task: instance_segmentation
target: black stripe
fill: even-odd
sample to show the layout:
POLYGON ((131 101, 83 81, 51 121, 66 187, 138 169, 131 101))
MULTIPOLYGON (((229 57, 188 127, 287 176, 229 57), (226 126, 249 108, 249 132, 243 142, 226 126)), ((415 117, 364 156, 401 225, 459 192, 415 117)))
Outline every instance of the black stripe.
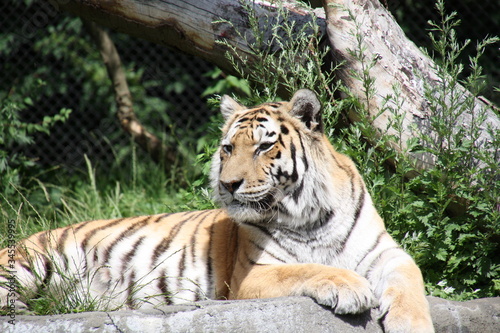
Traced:
POLYGON ((213 290, 212 289, 214 285, 213 268, 212 249, 213 251, 214 240, 215 224, 210 225, 209 236, 209 242, 207 250, 207 256, 206 254, 207 259, 206 264, 206 272, 207 286, 209 290, 213 290))
POLYGON ((102 263, 104 265, 108 264, 108 262, 115 247, 122 241, 131 236, 138 231, 145 225, 146 225, 153 216, 143 217, 143 219, 136 222, 130 225, 127 229, 120 233, 110 245, 105 250, 102 263))
MULTIPOLYGON (((313 223, 309 224, 307 224, 296 229, 299 230, 303 230, 307 232, 308 234, 312 232, 322 228, 324 226, 335 216, 335 212, 333 211, 327 211, 321 215, 323 216, 313 223)), ((312 239, 317 241, 317 238, 312 239)))
POLYGON ((302 193, 304 185, 304 179, 302 179, 301 182, 297 188, 293 191, 292 196, 292 197, 296 204, 298 204, 299 198, 302 193))
MULTIPOLYGON (((202 292, 199 287, 196 291, 195 294, 194 302, 197 302, 201 300, 202 298, 201 296, 202 292)), ((195 284, 196 286, 200 286, 200 280, 198 278, 195 280, 195 284)))
POLYGON ((265 247, 260 246, 260 244, 257 244, 254 240, 250 240, 251 244, 255 246, 258 250, 264 252, 272 257, 277 260, 283 263, 286 263, 286 261, 278 257, 264 248, 265 247))
POLYGON ((142 243, 146 236, 142 236, 138 238, 138 239, 132 246, 131 250, 126 253, 123 257, 122 261, 124 262, 122 263, 129 263, 133 256, 137 250, 137 249, 142 243))
POLYGON ((127 290, 127 295, 126 304, 131 308, 133 308, 133 300, 132 293, 134 289, 135 281, 135 272, 133 269, 130 274, 130 278, 127 290))
POLYGON ((270 238, 282 248, 288 254, 292 257, 295 258, 297 258, 296 254, 291 252, 290 251, 290 250, 283 246, 278 238, 277 238, 267 229, 259 225, 248 222, 243 222, 244 225, 256 228, 257 229, 270 238))
POLYGON ((293 170, 291 176, 292 181, 295 182, 298 180, 297 164, 296 157, 296 149, 295 145, 292 140, 291 145, 291 158, 293 162, 293 170))
POLYGON ((383 235, 387 233, 386 232, 384 229, 383 231, 381 231, 377 237, 375 242, 374 243, 365 253, 361 259, 358 263, 355 270, 357 270, 357 269, 359 266, 374 249, 378 246, 383 235))
POLYGON ((266 135, 268 137, 272 137, 277 134, 275 133, 277 132, 271 131, 273 132, 266 132, 265 136, 266 135))
MULTIPOLYGON (((43 261, 44 272, 43 273, 44 277, 42 281, 38 287, 36 292, 36 296, 33 298, 38 298, 42 297, 42 293, 48 286, 52 277, 54 270, 53 264, 52 263, 49 258, 48 258, 44 255, 40 256, 40 257, 43 261)), ((38 279, 41 276, 37 274, 35 275, 30 269, 29 272, 38 279)))
MULTIPOLYGON (((192 262, 193 264, 195 263, 196 255, 196 246, 198 242, 197 241, 197 237, 201 224, 205 221, 207 217, 211 215, 212 211, 208 211, 206 212, 210 213, 205 216, 199 221, 193 233, 190 241, 191 249, 192 262)), ((220 213, 219 211, 213 218, 215 220, 220 213)))
POLYGON ((90 239, 98 232, 114 226, 120 223, 126 219, 124 218, 119 218, 121 219, 109 220, 110 221, 108 224, 93 229, 88 232, 85 235, 82 242, 81 243, 81 247, 85 254, 87 253, 87 245, 90 239))
POLYGON ((63 268, 66 272, 69 268, 69 260, 68 256, 64 253, 63 253, 59 255, 61 256, 59 257, 61 257, 63 262, 63 266, 65 266, 63 268))
POLYGON ((392 250, 400 250, 404 252, 399 246, 396 246, 392 247, 385 249, 373 260, 368 269, 364 275, 367 278, 369 278, 369 276, 372 271, 376 266, 381 259, 384 253, 385 253, 392 250))
POLYGON ((61 254, 64 252, 64 243, 65 243, 68 236, 69 230, 73 228, 70 227, 66 227, 60 237, 58 241, 57 248, 57 252, 61 254))
POLYGON ((166 218, 174 214, 172 213, 167 213, 162 215, 161 215, 154 221, 153 222, 153 223, 157 223, 161 221, 162 221, 162 219, 166 218))
POLYGON ((297 131, 297 133, 301 147, 303 155, 302 156, 302 160, 304 164, 305 168, 305 171, 307 171, 309 167, 308 161, 307 157, 305 153, 306 152, 300 131, 297 131))
MULTIPOLYGON (((93 249, 93 253, 92 257, 93 263, 94 265, 98 263, 99 258, 98 253, 98 247, 96 247, 93 249)), ((85 263, 85 270, 87 267, 87 260, 85 263)), ((85 257, 86 259, 86 256, 85 257)))
POLYGON ((153 252, 153 257, 152 266, 153 270, 158 264, 159 257, 168 249, 171 243, 175 237, 179 232, 184 223, 188 220, 183 220, 176 224, 171 230, 168 236, 162 239, 162 240, 156 247, 153 252))
POLYGON ((307 234, 308 230, 308 229, 307 225, 300 228, 298 228, 294 230, 293 229, 283 228, 279 228, 278 231, 285 235, 284 239, 288 239, 298 243, 307 244, 311 243, 309 242, 314 242, 318 240, 316 237, 312 237, 311 235, 307 234), (302 230, 302 232, 296 231, 298 230, 302 230))
POLYGON ((125 276, 124 276, 127 271, 127 265, 130 264, 131 260, 135 254, 137 250, 137 249, 142 243, 145 238, 145 236, 141 236, 133 245, 131 249, 122 257, 122 266, 120 270, 121 274, 121 281, 124 281, 125 276))
POLYGON ((73 230, 71 226, 65 228, 58 241, 58 243, 56 249, 57 252, 60 256, 62 258, 64 267, 62 268, 66 271, 68 270, 69 264, 69 259, 65 252, 65 247, 66 249, 65 243, 70 229, 73 230))
POLYGON ((20 263, 20 266, 29 273, 29 274, 34 275, 32 269, 33 268, 23 263, 20 263))
POLYGON ((191 251, 192 262, 194 265, 196 257, 196 252, 197 236, 201 225, 206 218, 205 216, 203 219, 199 221, 193 233, 190 241, 191 251))
POLYGON ((340 164, 332 152, 330 155, 338 167, 344 171, 348 176, 351 180, 352 179, 354 178, 354 174, 351 169, 347 166, 340 164))
MULTIPOLYGON (((178 276, 180 277, 184 277, 184 273, 186 266, 186 247, 183 247, 181 257, 179 261, 179 265, 178 266, 179 272, 178 276)), ((179 283, 179 287, 180 285, 181 279, 178 279, 179 283)))
POLYGON ((77 232, 88 224, 95 221, 96 220, 92 220, 90 221, 86 221, 81 223, 77 226, 74 229, 75 233, 77 232))
POLYGON ((46 258, 45 256, 43 257, 45 262, 44 264, 45 272, 45 276, 42 282, 42 287, 44 288, 48 286, 53 275, 54 271, 54 267, 51 260, 48 258, 46 258))
POLYGON ((354 217, 354 221, 355 219, 356 223, 360 215, 362 209, 364 205, 365 198, 366 192, 365 188, 364 188, 361 183, 361 192, 359 198, 358 198, 355 212, 354 217))
POLYGON ((177 223, 175 226, 173 226, 168 236, 163 239, 156 247, 153 253, 153 264, 152 268, 156 267, 158 263, 159 257, 169 248, 171 243, 180 231, 183 225, 188 221, 195 220, 202 215, 209 213, 211 211, 202 211, 200 212, 190 212, 183 215, 187 217, 186 218, 177 223), (195 214, 197 216, 190 216, 195 214))
POLYGON ((166 303, 167 305, 171 305, 172 303, 172 298, 170 293, 168 287, 166 280, 166 270, 162 270, 161 274, 158 280, 158 287, 163 295, 166 303))
POLYGON ((365 189, 363 188, 362 187, 360 195, 356 203, 356 207, 351 226, 344 238, 339 244, 339 254, 341 253, 345 250, 345 246, 352 233, 356 226, 358 222, 360 213, 363 207, 365 198, 365 189))
POLYGON ((47 234, 52 231, 46 231, 38 235, 37 239, 38 241, 41 245, 41 249, 46 250, 47 250, 47 234))
MULTIPOLYGON (((90 254, 90 249, 87 250, 87 245, 92 237, 98 232, 114 226, 120 223, 126 219, 121 217, 120 219, 110 220, 108 224, 101 226, 97 228, 94 228, 87 232, 83 238, 83 240, 80 245, 80 247, 84 253, 83 260, 84 260, 83 265, 83 269, 86 273, 88 266, 88 260, 87 258, 90 254)), ((93 255, 92 257, 95 264, 98 260, 98 248, 96 245, 93 249, 93 255)), ((76 231, 78 228, 74 230, 76 231)))
POLYGON ((281 133, 285 135, 289 134, 289 129, 283 124, 281 124, 280 127, 281 133))
MULTIPOLYGON (((41 257, 44 262, 43 264, 44 268, 44 277, 42 281, 38 287, 34 298, 38 298, 43 297, 42 292, 47 289, 54 272, 54 267, 50 259, 43 255, 41 257)), ((33 273, 31 274, 35 276, 33 273)))
POLYGON ((286 149, 285 143, 284 142, 282 138, 282 136, 280 133, 278 136, 278 141, 282 146, 282 147, 286 149))
POLYGON ((279 202, 277 206, 279 212, 286 215, 290 215, 290 213, 286 207, 284 206, 282 202, 279 202))

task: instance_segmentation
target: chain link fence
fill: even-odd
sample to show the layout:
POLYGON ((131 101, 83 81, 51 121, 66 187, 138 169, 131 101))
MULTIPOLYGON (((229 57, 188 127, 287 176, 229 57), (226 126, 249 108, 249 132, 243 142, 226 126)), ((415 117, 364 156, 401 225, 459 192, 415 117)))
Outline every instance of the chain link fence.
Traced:
MULTIPOLYGON (((47 1, 41 2, 29 0, 4 0, 0 5, 0 98, 16 93, 33 99, 33 103, 22 114, 23 120, 33 123, 40 122, 45 115, 56 114, 62 107, 74 110, 68 121, 54 125, 50 136, 43 134, 36 135, 35 144, 18 148, 45 165, 63 165, 71 169, 83 167, 85 154, 105 164, 113 162, 120 147, 129 146, 130 138, 120 129, 114 114, 114 97, 105 70, 98 53, 78 18, 57 12, 47 1)), ((202 92, 216 81, 206 74, 214 70, 214 66, 199 59, 141 40, 111 32, 111 36, 116 44, 127 72, 129 84, 135 100, 136 113, 143 123, 153 128, 155 133, 175 133, 193 138, 207 122, 212 113, 207 107, 202 92)), ((475 40, 500 32, 500 3, 495 0, 478 2, 471 0, 455 0, 449 9, 457 11, 463 23, 457 35, 475 40)), ((394 0, 382 1, 398 20, 409 37, 421 46, 428 46, 427 20, 438 20, 432 1, 394 0)), ((485 55, 485 67, 491 82, 499 83, 500 73, 498 48, 490 48, 485 55)))

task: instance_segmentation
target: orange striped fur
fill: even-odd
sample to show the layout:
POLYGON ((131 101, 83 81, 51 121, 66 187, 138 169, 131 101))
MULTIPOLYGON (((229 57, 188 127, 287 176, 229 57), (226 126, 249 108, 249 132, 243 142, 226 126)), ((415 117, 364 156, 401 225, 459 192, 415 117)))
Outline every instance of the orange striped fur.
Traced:
POLYGON ((223 209, 86 222, 36 234, 17 245, 15 257, 9 257, 9 248, 0 251, 0 263, 4 269, 4 289, 0 289, 2 306, 9 305, 8 272, 15 269, 18 284, 26 291, 24 297, 35 296, 38 290, 68 283, 62 276, 71 276, 73 292, 99 299, 106 308, 159 306, 203 299, 236 299, 304 295, 332 308, 335 313, 358 313, 377 306, 386 332, 432 332, 433 328, 424 291, 421 273, 410 256, 397 245, 388 233, 354 164, 349 158, 335 151, 323 133, 319 100, 310 90, 299 90, 289 102, 266 103, 253 108, 246 108, 225 95, 221 101, 221 112, 226 120, 219 149, 213 157, 211 177, 215 197, 223 209))

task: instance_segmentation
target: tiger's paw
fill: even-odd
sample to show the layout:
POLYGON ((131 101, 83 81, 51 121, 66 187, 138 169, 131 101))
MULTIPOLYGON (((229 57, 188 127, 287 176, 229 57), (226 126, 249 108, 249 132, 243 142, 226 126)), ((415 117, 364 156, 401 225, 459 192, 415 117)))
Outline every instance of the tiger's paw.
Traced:
POLYGON ((384 332, 389 333, 434 333, 434 328, 432 322, 427 316, 421 316, 414 314, 394 316, 390 316, 390 313, 388 313, 383 320, 382 324, 384 328, 384 332))
POLYGON ((380 318, 385 332, 390 333, 433 333, 434 329, 427 302, 424 296, 416 297, 409 302, 397 302, 398 304, 389 302, 387 297, 381 299, 380 306, 380 318))
POLYGON ((316 276, 306 281, 303 287, 303 295, 310 296, 320 304, 331 307, 336 314, 351 314, 360 313, 377 306, 376 299, 371 289, 370 283, 364 278, 352 271, 346 270, 338 270, 332 275, 322 274, 316 276))

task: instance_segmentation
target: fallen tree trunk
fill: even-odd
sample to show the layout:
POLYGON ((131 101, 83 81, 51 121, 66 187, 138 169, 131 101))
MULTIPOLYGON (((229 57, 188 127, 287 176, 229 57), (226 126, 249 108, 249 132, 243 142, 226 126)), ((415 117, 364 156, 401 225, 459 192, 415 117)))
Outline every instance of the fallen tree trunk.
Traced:
MULTIPOLYGON (((313 13, 302 8, 294 7, 294 1, 282 1, 283 5, 290 11, 289 19, 294 21, 300 27, 316 16, 320 26, 327 27, 334 61, 345 63, 335 73, 356 97, 365 104, 373 125, 379 133, 398 134, 389 126, 394 120, 389 108, 403 115, 401 140, 392 144, 395 149, 406 153, 406 140, 417 135, 414 130, 433 138, 434 132, 428 120, 435 115, 429 107, 423 86, 437 87, 440 83, 434 69, 434 63, 406 38, 390 13, 376 0, 324 0, 328 23, 323 12, 317 10, 313 13), (367 75, 374 80, 375 94, 367 94, 363 81, 355 78, 367 75), (388 97, 397 95, 400 105, 387 105, 388 97), (366 74, 367 65, 363 60, 373 62, 366 74), (400 91, 394 92, 394 86, 397 82, 400 91), (355 55, 357 49, 362 50, 362 54, 355 55)), ((218 41, 229 43, 250 62, 254 60, 245 39, 240 38, 249 34, 248 13, 238 0, 179 0, 170 2, 157 0, 145 2, 134 0, 105 1, 95 0, 48 0, 59 8, 118 31, 159 43, 208 60, 226 71, 232 72, 232 66, 224 55, 228 48, 218 41), (222 20, 230 21, 232 25, 219 22, 222 20)), ((500 129, 500 119, 486 103, 477 98, 472 97, 469 102, 473 105, 449 125, 461 128, 473 122, 479 113, 485 113, 484 129, 474 143, 477 147, 486 149, 492 139, 491 134, 500 129)), ((257 17, 276 16, 275 5, 257 0, 252 2, 257 17)), ((417 167, 424 168, 434 165, 434 155, 414 154, 413 158, 417 167)), ((356 121, 365 116, 351 111, 349 119, 356 121)), ((460 93, 465 100, 469 93, 461 86, 460 93)), ((448 96, 437 96, 448 101, 448 96)), ((481 165, 480 160, 470 164, 481 165)), ((366 139, 375 141, 376 137, 366 139)))
MULTIPOLYGON (((491 134, 500 129, 500 118, 494 112, 491 103, 476 98, 461 85, 451 82, 443 82, 442 77, 436 74, 436 64, 413 43, 407 39, 404 33, 393 17, 378 0, 323 0, 324 6, 327 16, 327 33, 335 60, 345 64, 337 69, 336 74, 352 94, 363 103, 368 117, 373 120, 372 124, 377 130, 400 138, 399 142, 393 144, 393 149, 410 154, 418 169, 423 169, 434 166, 436 155, 406 152, 408 139, 426 135, 440 145, 451 147, 453 143, 442 140, 431 125, 431 117, 442 117, 448 120, 454 132, 466 128, 471 128, 483 113, 486 117, 482 125, 483 129, 478 138, 464 131, 464 139, 473 140, 474 146, 491 151, 489 145, 494 139, 491 134), (446 107, 430 105, 430 99, 437 101, 444 101, 449 109, 457 109, 454 114, 446 114, 446 107), (400 125, 403 130, 400 134, 396 127, 391 125, 396 114, 402 115, 400 125), (374 90, 371 94, 363 80, 368 75, 374 90), (450 91, 443 89, 446 85, 450 91)), ((487 167, 481 161, 473 159, 469 161, 470 166, 487 167)), ((354 122, 359 120, 360 114, 351 112, 350 117, 354 122)))

